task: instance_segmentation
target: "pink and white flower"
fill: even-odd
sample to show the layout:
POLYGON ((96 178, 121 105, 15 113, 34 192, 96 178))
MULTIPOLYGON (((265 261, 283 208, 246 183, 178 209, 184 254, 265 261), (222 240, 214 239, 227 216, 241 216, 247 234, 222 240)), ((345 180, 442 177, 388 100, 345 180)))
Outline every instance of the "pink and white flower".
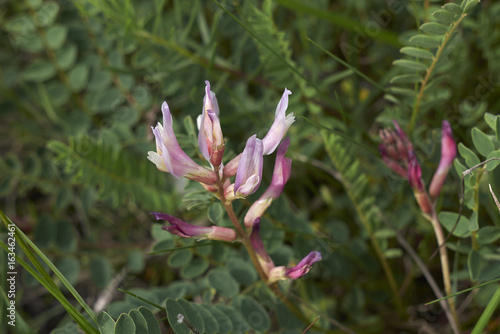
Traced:
POLYGON ((276 109, 275 115, 275 119, 270 129, 266 135, 262 140, 263 144, 263 154, 268 155, 273 153, 285 135, 291 125, 295 120, 294 114, 292 113, 286 115, 286 111, 288 106, 288 95, 292 95, 292 92, 285 88, 285 90, 280 100, 276 109))
POLYGON ((159 123, 152 129, 156 142, 156 152, 152 151, 148 152, 148 159, 154 163, 160 171, 171 173, 174 177, 179 178, 184 177, 210 185, 215 183, 217 179, 216 174, 210 170, 200 166, 196 163, 183 151, 179 145, 173 129, 172 117, 167 102, 162 103, 163 125, 159 123))

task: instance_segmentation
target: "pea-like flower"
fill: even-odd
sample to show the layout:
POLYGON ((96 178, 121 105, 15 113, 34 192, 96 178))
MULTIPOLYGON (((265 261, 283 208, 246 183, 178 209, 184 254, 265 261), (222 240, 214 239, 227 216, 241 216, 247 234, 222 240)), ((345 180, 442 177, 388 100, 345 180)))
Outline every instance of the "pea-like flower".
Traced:
POLYGON ((295 266, 291 268, 286 268, 282 266, 276 267, 271 270, 269 274, 269 283, 275 282, 280 280, 284 280, 288 278, 293 279, 297 279, 307 274, 310 270, 313 264, 317 262, 322 260, 322 254, 318 251, 312 251, 295 266))
POLYGON ((457 151, 457 147, 452 135, 450 123, 443 119, 442 125, 441 148, 441 159, 438 167, 435 173, 431 182, 429 190, 429 194, 432 198, 436 198, 440 192, 449 170, 451 167, 456 156, 457 151))
POLYGON ((201 152, 204 158, 211 163, 215 168, 221 165, 225 145, 219 119, 219 109, 217 100, 215 94, 210 89, 210 85, 209 81, 205 81, 206 85, 202 113, 197 119, 198 126, 199 130, 198 143, 201 152))
POLYGON ((158 123, 156 127, 152 128, 156 143, 156 152, 152 151, 148 152, 148 159, 154 163, 160 171, 171 173, 174 177, 179 178, 184 177, 210 185, 215 183, 217 179, 215 172, 200 166, 196 163, 183 151, 179 145, 174 132, 172 118, 167 102, 162 103, 163 125, 158 123))
POLYGON ((257 190, 262 180, 263 158, 263 142, 254 135, 248 139, 245 147, 238 164, 234 186, 234 193, 236 197, 243 198, 252 194, 257 190))
POLYGON ((284 158, 290 143, 290 139, 286 138, 279 147, 277 152, 275 165, 271 184, 261 197, 257 201, 252 204, 245 217, 244 221, 247 228, 251 228, 253 223, 256 219, 261 217, 274 200, 280 196, 286 183, 290 177, 292 160, 289 158, 284 158))
POLYGON ((228 228, 216 226, 212 226, 208 227, 189 224, 176 217, 162 213, 153 212, 150 214, 154 215, 157 220, 163 220, 168 221, 170 225, 161 228, 175 235, 185 238, 191 238, 199 240, 208 239, 226 241, 234 241, 237 237, 235 230, 228 228))
POLYGON ((285 90, 280 100, 276 109, 275 115, 275 119, 270 129, 266 135, 262 140, 263 144, 263 154, 268 155, 273 153, 285 135, 291 125, 295 120, 294 114, 292 113, 286 115, 286 111, 288 106, 288 95, 292 95, 292 92, 285 88, 285 90))

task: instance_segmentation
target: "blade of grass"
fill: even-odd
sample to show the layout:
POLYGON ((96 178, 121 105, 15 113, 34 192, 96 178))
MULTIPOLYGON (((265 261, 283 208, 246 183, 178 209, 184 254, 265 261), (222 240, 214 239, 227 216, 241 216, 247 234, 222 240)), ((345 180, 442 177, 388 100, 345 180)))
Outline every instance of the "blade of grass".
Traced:
POLYGON ((140 300, 147 303, 152 306, 159 309, 160 310, 166 312, 166 309, 163 307, 159 305, 149 301, 148 300, 137 295, 129 291, 119 288, 116 289, 121 292, 122 292, 140 300))
MULTIPOLYGON (((98 332, 96 330, 80 313, 64 296, 60 290, 56 287, 54 288, 55 283, 53 281, 50 277, 47 279, 46 275, 41 274, 26 262, 16 255, 16 262, 18 263, 26 270, 39 282, 58 300, 77 324, 87 333, 97 334, 98 332)), ((0 241, 0 247, 9 253, 9 250, 6 244, 0 241)), ((24 251, 23 247, 27 245, 22 245, 22 240, 19 245, 24 251)), ((35 267, 41 264, 39 262, 35 267)))
POLYGON ((500 277, 496 279, 492 280, 475 286, 470 288, 466 289, 460 291, 444 297, 442 298, 437 299, 427 303, 424 305, 429 305, 440 301, 449 298, 454 297, 472 290, 483 287, 484 286, 500 281, 500 277))
MULTIPOLYGON (((24 319, 19 312, 16 312, 15 319, 15 327, 11 327, 11 329, 14 333, 29 334, 36 334, 36 331, 28 325, 28 324, 24 319)), ((9 301, 7 295, 3 289, 1 289, 0 294, 5 305, 8 305, 9 301)), ((1 333, 7 333, 7 321, 2 321, 2 327, 0 327, 1 333)), ((2 314, 2 319, 9 319, 6 314, 2 314)), ((2 306, 2 309, 6 309, 7 306, 2 306)))
POLYGON ((488 323, 494 312, 500 303, 500 286, 498 286, 496 291, 489 302, 482 314, 471 333, 472 334, 481 334, 488 323))
POLYGON ((310 38, 306 38, 306 39, 325 53, 339 63, 348 68, 373 85, 380 90, 384 92, 385 92, 385 88, 378 83, 374 80, 370 78, 359 70, 348 63, 344 61, 327 50, 322 47, 317 43, 311 39, 310 38))
MULTIPOLYGON (((36 257, 37 254, 49 267, 57 276, 88 314, 95 324, 97 324, 95 314, 65 277, 45 255, 22 231, 0 210, 0 217, 3 221, 5 226, 14 225, 16 230, 16 241, 28 258, 38 272, 39 275, 35 276, 47 289, 52 295, 57 298, 79 325, 89 333, 97 333, 97 332, 93 325, 66 299, 49 274, 43 267, 36 257), (36 256, 35 254, 32 250, 36 251, 36 256)), ((30 268, 24 267, 33 274, 32 267, 28 266, 30 268)), ((2 247, 7 245, 2 243, 2 247)))

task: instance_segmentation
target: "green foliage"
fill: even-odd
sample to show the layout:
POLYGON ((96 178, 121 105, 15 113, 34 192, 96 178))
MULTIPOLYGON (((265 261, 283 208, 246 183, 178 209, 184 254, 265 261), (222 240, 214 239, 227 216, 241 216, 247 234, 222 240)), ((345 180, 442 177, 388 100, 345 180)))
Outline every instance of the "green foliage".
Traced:
POLYGON ((451 62, 447 57, 447 48, 456 32, 457 27, 469 12, 477 5, 479 1, 464 0, 460 6, 454 3, 447 3, 440 9, 433 12, 432 16, 435 21, 423 23, 420 27, 419 32, 413 35, 408 41, 409 46, 401 47, 400 52, 409 58, 395 60, 392 64, 402 70, 403 74, 396 75, 389 81, 393 86, 387 88, 390 94, 385 97, 389 100, 396 103, 405 111, 411 110, 410 129, 413 130, 418 113, 424 114, 436 106, 448 100, 450 92, 438 84, 444 79, 443 74, 451 69, 451 62))
MULTIPOLYGON (((481 282, 495 282, 500 275, 498 246, 500 218, 489 189, 500 196, 499 161, 500 156, 499 77, 500 4, 493 1, 466 0, 459 3, 441 1, 407 2, 268 0, 262 2, 133 0, 121 1, 84 0, 66 1, 21 0, 5 2, 0 13, 0 112, 3 121, 0 125, 0 205, 17 225, 17 332, 75 333, 79 330, 89 333, 160 333, 160 328, 188 334, 193 328, 202 333, 245 332, 299 333, 321 315, 309 332, 349 331, 381 333, 420 330, 411 326, 424 318, 433 331, 439 326, 411 307, 436 298, 423 281, 427 269, 441 290, 439 259, 428 260, 437 246, 431 228, 419 213, 408 183, 383 167, 376 151, 378 129, 395 119, 408 128, 427 186, 439 162, 440 122, 446 118, 451 124, 459 155, 436 203, 439 220, 450 236, 446 246, 453 259, 452 287, 476 285, 481 288, 465 311, 472 316, 461 328, 479 333, 488 325, 495 331, 494 312, 499 307, 497 285, 483 286, 481 282), (291 141, 287 156, 293 159, 292 174, 281 197, 272 204, 262 219, 261 235, 266 249, 277 266, 293 266, 312 249, 321 251, 324 259, 300 280, 283 282, 278 288, 305 314, 306 324, 262 282, 241 244, 180 239, 167 233, 148 212, 164 212, 198 225, 233 226, 216 198, 197 183, 180 180, 158 170, 145 156, 156 146, 149 127, 161 120, 161 101, 169 102, 178 143, 191 158, 207 167, 198 151, 196 119, 202 107, 203 80, 209 80, 218 99, 228 161, 241 152, 249 135, 265 136, 274 118, 276 105, 285 87, 293 91, 288 108, 297 118, 288 131, 291 141), (85 302, 95 299, 119 288, 96 317, 85 302), (422 268, 401 243, 402 237, 424 264, 422 268), (460 180, 464 176, 463 207, 460 211, 460 180), (41 286, 57 299, 58 304, 39 290, 41 286), (398 306, 394 296, 401 296, 402 307, 398 306), (399 308, 404 315, 390 318, 399 308), (184 315, 184 322, 177 324, 178 314, 184 315)), ((257 193, 234 206, 239 219, 271 182, 274 155, 265 157, 262 185, 257 193)), ((5 301, 5 271, 1 269, 1 301, 5 301)), ((0 332, 11 330, 1 321, 0 332)), ((2 251, 0 263, 4 269, 5 255, 2 251)))
POLYGON ((101 312, 97 317, 97 321, 99 328, 101 334, 109 334, 128 333, 132 334, 136 333, 153 334, 160 334, 160 326, 152 311, 145 307, 142 306, 137 309, 130 310, 128 314, 122 313, 115 322, 113 318, 107 312, 101 312))
MULTIPOLYGON (((487 133, 474 126, 471 131, 472 142, 476 151, 486 159, 482 162, 473 150, 460 143, 458 152, 464 161, 465 165, 458 159, 455 160, 455 170, 463 180, 463 204, 472 211, 469 221, 467 234, 471 239, 472 245, 469 249, 468 258, 468 267, 471 281, 479 281, 490 280, 500 275, 500 270, 496 269, 500 259, 500 253, 492 246, 499 237, 498 227, 487 224, 484 214, 480 212, 481 203, 486 196, 491 198, 488 202, 492 204, 491 195, 486 183, 483 179, 493 176, 493 172, 498 165, 500 159, 496 160, 499 156, 500 142, 497 137, 500 129, 497 125, 500 121, 500 117, 487 113, 483 116, 486 123, 490 128, 487 133)), ((493 221, 496 217, 496 213, 488 213, 493 221)), ((468 220, 461 216, 460 220, 468 220)))
POLYGON ((72 176, 72 182, 76 184, 95 184, 99 186, 99 191, 98 195, 104 199, 110 199, 115 206, 129 199, 148 209, 159 207, 169 209, 170 197, 165 191, 161 191, 158 185, 164 182, 163 175, 155 172, 155 167, 145 159, 137 159, 134 154, 116 150, 101 143, 95 143, 88 138, 70 138, 70 144, 66 145, 61 142, 54 141, 48 143, 48 148, 57 153, 57 159, 62 165, 63 170, 72 176))

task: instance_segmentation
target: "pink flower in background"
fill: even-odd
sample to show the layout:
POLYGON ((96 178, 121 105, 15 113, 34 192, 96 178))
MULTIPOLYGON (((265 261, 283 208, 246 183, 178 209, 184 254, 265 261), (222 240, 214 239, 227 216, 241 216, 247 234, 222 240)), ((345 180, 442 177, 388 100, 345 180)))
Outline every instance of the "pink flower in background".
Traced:
POLYGON ((379 131, 382 142, 379 146, 379 150, 386 165, 397 174, 405 178, 408 177, 409 153, 413 151, 413 147, 406 134, 400 127, 396 120, 393 121, 396 131, 389 129, 384 129, 379 131))
POLYGON ((452 135, 451 128, 449 121, 443 120, 442 125, 441 148, 441 159, 438 167, 435 173, 431 182, 429 190, 429 194, 432 198, 436 198, 440 192, 449 170, 453 164, 457 151, 457 147, 452 135))
POLYGON ((408 156, 408 180, 411 187, 416 190, 420 191, 424 191, 424 187, 421 178, 422 171, 415 154, 412 150, 408 156))
POLYGON ((184 177, 207 184, 214 184, 217 179, 216 173, 200 166, 191 159, 180 147, 174 132, 172 118, 167 102, 162 103, 163 125, 159 123, 153 130, 156 142, 156 152, 152 151, 148 152, 148 159, 154 163, 160 171, 171 173, 176 178, 184 177))

